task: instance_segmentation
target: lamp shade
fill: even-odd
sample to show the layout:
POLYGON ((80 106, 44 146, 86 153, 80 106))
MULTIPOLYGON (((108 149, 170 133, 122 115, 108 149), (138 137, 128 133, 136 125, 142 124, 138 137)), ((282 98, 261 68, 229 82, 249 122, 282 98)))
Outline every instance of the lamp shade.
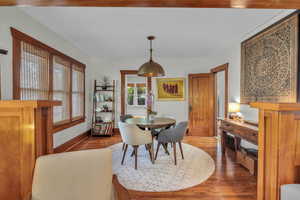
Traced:
POLYGON ((138 72, 138 76, 151 77, 160 77, 165 75, 165 73, 161 65, 151 60, 145 63, 139 68, 138 72))
POLYGON ((230 104, 229 102, 228 111, 229 112, 240 112, 240 104, 238 103, 231 102, 230 104))

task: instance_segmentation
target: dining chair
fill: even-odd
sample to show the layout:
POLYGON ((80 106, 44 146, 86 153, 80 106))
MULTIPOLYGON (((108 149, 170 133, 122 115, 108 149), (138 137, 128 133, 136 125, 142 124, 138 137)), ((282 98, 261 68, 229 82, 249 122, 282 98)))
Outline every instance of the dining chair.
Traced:
MULTIPOLYGON (((127 119, 134 118, 134 116, 129 114, 124 114, 126 115, 121 115, 120 117, 120 121, 125 123, 127 119)), ((123 141, 122 151, 124 151, 125 147, 125 143, 123 141)))
POLYGON ((185 121, 178 123, 174 128, 170 128, 162 131, 158 134, 157 139, 158 143, 156 152, 154 160, 156 160, 159 149, 161 145, 165 145, 167 148, 167 144, 170 143, 173 145, 173 149, 175 165, 177 165, 176 148, 176 143, 180 144, 179 145, 180 150, 182 158, 183 160, 184 158, 183 151, 181 142, 184 136, 187 129, 188 123, 187 121, 185 121))
POLYGON ((151 131, 147 130, 142 130, 135 125, 122 122, 119 122, 119 126, 120 132, 122 139, 125 144, 125 147, 121 163, 123 166, 126 153, 128 148, 128 144, 132 146, 134 150, 133 153, 135 157, 135 169, 137 169, 137 165, 138 147, 141 145, 145 145, 146 150, 150 153, 149 154, 151 162, 153 162, 153 157, 152 138, 151 131))

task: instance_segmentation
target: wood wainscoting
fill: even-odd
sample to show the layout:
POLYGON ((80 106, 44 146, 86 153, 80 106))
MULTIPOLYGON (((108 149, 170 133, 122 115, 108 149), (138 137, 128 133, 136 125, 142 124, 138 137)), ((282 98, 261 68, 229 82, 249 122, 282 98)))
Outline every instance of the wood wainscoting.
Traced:
POLYGON ((66 142, 61 145, 60 145, 54 149, 54 153, 59 153, 66 152, 83 142, 88 139, 91 134, 91 129, 90 129, 85 132, 77 136, 66 142))
POLYGON ((259 125, 258 144, 259 148, 258 171, 258 185, 257 190, 258 200, 280 200, 280 189, 281 185, 299 183, 300 181, 300 175, 299 171, 300 165, 300 152, 299 154, 300 146, 300 104, 294 103, 263 103, 258 102, 254 103, 250 103, 251 107, 259 108, 259 125))

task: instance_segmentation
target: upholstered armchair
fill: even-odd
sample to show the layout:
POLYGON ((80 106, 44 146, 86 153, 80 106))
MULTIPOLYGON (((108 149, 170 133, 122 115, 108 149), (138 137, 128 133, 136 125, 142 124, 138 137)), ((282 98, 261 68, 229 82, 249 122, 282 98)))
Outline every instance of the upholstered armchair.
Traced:
POLYGON ((145 145, 146 148, 149 152, 151 162, 152 160, 153 162, 152 156, 153 158, 152 138, 151 131, 147 130, 142 130, 135 125, 133 124, 129 124, 121 122, 119 122, 119 128, 123 143, 125 143, 125 147, 121 163, 122 165, 124 162, 125 156, 129 145, 133 146, 133 154, 135 157, 135 169, 137 169, 137 163, 138 147, 141 145, 145 145))
POLYGON ((94 150, 88 150, 55 154, 48 155, 39 157, 36 162, 32 188, 32 200, 100 200, 115 200, 130 199, 128 191, 119 184, 116 177, 113 178, 112 169, 112 154, 110 149, 98 149, 94 150))
POLYGON ((174 128, 170 128, 162 131, 158 134, 157 139, 158 143, 156 152, 155 156, 155 160, 157 159, 157 155, 160 147, 162 144, 166 150, 167 154, 168 153, 167 148, 168 143, 171 143, 173 147, 173 149, 175 165, 177 165, 176 148, 176 144, 178 143, 180 148, 181 156, 182 154, 182 159, 184 159, 183 151, 181 142, 187 129, 188 123, 189 122, 185 121, 177 124, 174 128))
POLYGON ((281 200, 299 200, 300 196, 300 184, 285 184, 287 185, 282 185, 281 188, 281 200))

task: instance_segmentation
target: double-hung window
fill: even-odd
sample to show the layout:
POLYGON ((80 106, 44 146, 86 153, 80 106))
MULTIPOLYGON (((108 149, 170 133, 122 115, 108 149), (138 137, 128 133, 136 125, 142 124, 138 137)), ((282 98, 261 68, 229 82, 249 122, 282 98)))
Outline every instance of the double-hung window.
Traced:
POLYGON ((146 104, 147 87, 145 83, 128 83, 127 86, 127 105, 130 106, 145 106, 146 104))
POLYGON ((82 122, 85 120, 85 83, 85 65, 74 59, 38 41, 31 37, 12 28, 11 30, 13 38, 13 93, 14 99, 27 100, 57 100, 62 102, 62 106, 57 106, 53 108, 53 115, 54 131, 58 131, 82 122))

